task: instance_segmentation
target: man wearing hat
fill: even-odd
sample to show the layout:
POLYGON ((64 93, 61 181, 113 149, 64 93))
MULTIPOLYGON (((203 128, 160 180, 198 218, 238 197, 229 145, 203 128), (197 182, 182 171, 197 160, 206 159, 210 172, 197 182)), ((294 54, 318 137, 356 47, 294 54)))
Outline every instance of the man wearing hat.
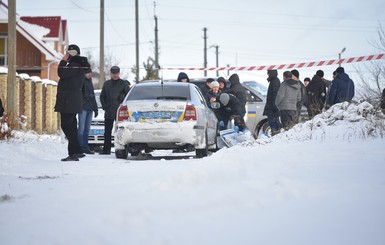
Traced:
POLYGON ((97 103, 95 98, 94 89, 92 81, 92 71, 89 67, 85 72, 85 81, 82 89, 83 97, 83 108, 82 112, 78 113, 78 121, 79 119, 78 127, 78 131, 79 143, 84 153, 89 154, 94 154, 94 152, 90 150, 88 143, 88 138, 92 120, 93 112, 95 117, 99 116, 98 115, 98 108, 97 103))
POLYGON ((110 70, 111 75, 111 79, 106 81, 103 86, 100 97, 100 101, 102 105, 102 107, 105 112, 105 124, 104 141, 103 150, 100 154, 106 155, 111 153, 111 148, 112 146, 111 141, 111 137, 114 120, 116 119, 117 110, 119 106, 122 102, 126 95, 129 91, 130 87, 129 86, 129 82, 120 78, 120 68, 117 66, 112 66, 110 70))
POLYGON ((322 112, 326 98, 326 86, 322 79, 324 75, 324 73, 322 70, 318 70, 306 88, 308 101, 307 102, 307 107, 309 118, 311 119, 316 115, 322 112))
POLYGON ((350 102, 354 96, 355 90, 355 88, 354 83, 346 73, 343 67, 338 67, 336 70, 336 75, 332 82, 332 84, 328 95, 327 102, 327 108, 337 103, 348 101, 350 102))
POLYGON ((90 66, 86 57, 80 56, 80 48, 76 45, 72 44, 68 46, 65 54, 59 64, 58 69, 58 73, 59 79, 56 98, 55 111, 60 113, 60 117, 61 127, 68 141, 68 157, 60 160, 65 161, 80 161, 78 160, 86 155, 83 153, 78 140, 77 123, 76 114, 82 112, 82 89, 85 77, 85 72, 90 66))

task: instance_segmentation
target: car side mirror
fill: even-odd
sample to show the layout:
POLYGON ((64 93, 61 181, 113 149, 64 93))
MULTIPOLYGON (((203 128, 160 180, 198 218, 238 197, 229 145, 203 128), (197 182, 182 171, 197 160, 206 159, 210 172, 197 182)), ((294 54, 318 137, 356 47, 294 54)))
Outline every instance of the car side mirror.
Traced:
POLYGON ((211 108, 216 109, 220 108, 220 103, 215 101, 214 101, 212 102, 211 103, 211 108))

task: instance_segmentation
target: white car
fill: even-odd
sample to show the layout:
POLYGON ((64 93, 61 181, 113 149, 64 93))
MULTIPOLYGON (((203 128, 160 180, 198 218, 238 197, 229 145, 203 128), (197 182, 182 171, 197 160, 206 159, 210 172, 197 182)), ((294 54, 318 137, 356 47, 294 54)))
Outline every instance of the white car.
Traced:
POLYGON ((133 156, 137 156, 142 151, 148 152, 153 150, 162 149, 187 149, 194 146, 197 158, 208 156, 208 150, 217 150, 218 122, 214 113, 208 106, 199 88, 195 85, 191 83, 169 82, 149 82, 134 85, 118 109, 115 127, 115 139, 114 141, 116 157, 126 159, 129 153, 133 156))

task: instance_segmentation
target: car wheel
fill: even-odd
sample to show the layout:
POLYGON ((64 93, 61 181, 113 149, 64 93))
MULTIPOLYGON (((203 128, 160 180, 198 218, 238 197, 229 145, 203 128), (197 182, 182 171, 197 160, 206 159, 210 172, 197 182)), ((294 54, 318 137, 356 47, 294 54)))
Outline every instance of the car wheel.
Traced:
POLYGON ((132 152, 131 151, 131 156, 135 157, 139 155, 140 151, 141 150, 137 150, 132 152))
POLYGON ((260 138, 263 136, 268 137, 272 137, 272 134, 270 126, 268 123, 269 122, 264 122, 266 123, 263 123, 259 130, 256 129, 253 134, 255 139, 260 138))
POLYGON ((115 154, 116 158, 121 159, 127 159, 128 155, 128 151, 127 146, 122 150, 115 150, 115 154))
POLYGON ((208 139, 207 132, 206 130, 205 137, 205 147, 202 149, 196 149, 196 157, 198 158, 202 158, 207 156, 208 154, 208 139))

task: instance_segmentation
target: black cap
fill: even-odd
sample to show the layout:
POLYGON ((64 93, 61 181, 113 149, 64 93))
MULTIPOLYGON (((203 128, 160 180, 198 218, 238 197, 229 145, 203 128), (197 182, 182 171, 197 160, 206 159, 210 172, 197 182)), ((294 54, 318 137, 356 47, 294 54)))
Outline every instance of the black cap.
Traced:
POLYGON ((345 72, 343 67, 338 67, 336 70, 337 73, 340 74, 345 72))
POLYGON ((299 78, 299 71, 295 69, 291 71, 292 75, 293 75, 298 78, 299 78))
POLYGON ((92 73, 92 69, 90 68, 86 68, 85 71, 85 73, 92 73))
POLYGON ((72 44, 68 46, 67 51, 67 52, 72 50, 75 51, 76 51, 76 53, 70 52, 69 52, 71 55, 72 56, 80 55, 80 49, 77 45, 73 44, 72 44))
POLYGON ((322 70, 318 70, 316 73, 316 75, 322 78, 324 77, 324 72, 322 70))
POLYGON ((303 80, 305 81, 309 81, 310 83, 310 79, 311 78, 307 77, 303 80))
POLYGON ((117 66, 112 66, 110 70, 111 73, 114 74, 120 73, 120 68, 117 66))

